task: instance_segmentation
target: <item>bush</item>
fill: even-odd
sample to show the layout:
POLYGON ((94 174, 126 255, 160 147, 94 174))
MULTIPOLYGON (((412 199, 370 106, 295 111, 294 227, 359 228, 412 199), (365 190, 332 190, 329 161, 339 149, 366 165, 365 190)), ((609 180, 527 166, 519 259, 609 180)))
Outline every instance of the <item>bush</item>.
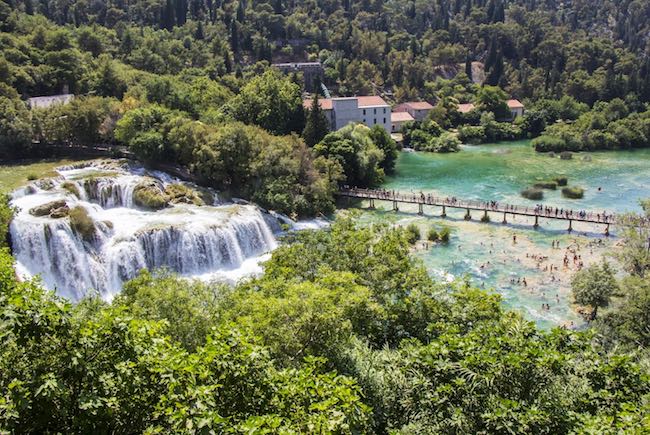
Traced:
POLYGON ((525 198, 532 200, 542 200, 544 195, 542 190, 537 188, 528 188, 522 191, 521 190, 521 195, 525 198))
POLYGON ((486 139, 485 129, 480 126, 472 126, 466 125, 458 128, 458 139, 463 143, 475 144, 479 144, 485 142, 487 138, 486 139))
POLYGON ((583 189, 579 187, 564 187, 562 190, 562 195, 567 198, 572 199, 580 199, 584 197, 584 189, 583 189))
POLYGON ((532 140, 531 144, 537 152, 558 152, 563 151, 566 147, 566 142, 561 138, 556 137, 547 135, 542 135, 532 140))
POLYGON ((32 181, 39 179, 37 178, 39 177, 35 174, 28 174, 27 179, 27 180, 32 181))
POLYGON ((438 235, 439 235, 439 240, 443 243, 447 244, 450 240, 450 232, 451 234, 450 228, 445 226, 440 231, 438 235))
POLYGON ((557 184, 559 186, 567 186, 568 182, 568 178, 564 176, 562 176, 554 178, 554 180, 557 184))
POLYGON ((70 225, 74 232, 82 237, 82 239, 88 242, 93 242, 96 232, 95 224, 85 208, 78 205, 69 211, 70 225))
POLYGON ((421 237, 421 233, 419 227, 415 224, 409 224, 406 228, 406 234, 408 242, 412 245, 416 243, 420 238, 421 237))
POLYGON ((433 227, 429 229, 427 235, 427 240, 434 242, 439 240, 440 238, 440 236, 437 230, 433 227))

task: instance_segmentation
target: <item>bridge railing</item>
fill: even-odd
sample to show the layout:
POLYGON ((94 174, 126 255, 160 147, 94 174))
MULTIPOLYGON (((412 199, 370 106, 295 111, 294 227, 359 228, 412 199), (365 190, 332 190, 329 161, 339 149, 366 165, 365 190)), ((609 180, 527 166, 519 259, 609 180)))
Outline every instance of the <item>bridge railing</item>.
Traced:
POLYGON ((535 216, 553 219, 570 220, 607 224, 616 224, 616 215, 605 211, 601 213, 583 210, 578 212, 561 208, 541 205, 534 207, 501 203, 494 201, 464 200, 453 197, 438 197, 431 194, 417 193, 407 193, 396 191, 353 188, 339 190, 339 195, 364 199, 372 199, 438 206, 448 206, 454 208, 464 208, 530 216, 535 216))

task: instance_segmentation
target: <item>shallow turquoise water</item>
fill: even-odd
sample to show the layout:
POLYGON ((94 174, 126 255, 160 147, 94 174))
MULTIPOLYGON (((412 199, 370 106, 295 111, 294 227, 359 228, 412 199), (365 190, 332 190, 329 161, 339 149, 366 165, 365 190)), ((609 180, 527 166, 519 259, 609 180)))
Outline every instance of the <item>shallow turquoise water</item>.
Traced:
MULTIPOLYGON (((567 223, 540 220, 540 229, 534 230, 529 219, 508 217, 508 225, 501 224, 502 215, 491 214, 493 222, 489 224, 478 223, 481 213, 474 214, 472 222, 464 222, 464 210, 448 211, 449 219, 439 219, 440 208, 426 207, 424 217, 416 215, 417 208, 402 207, 398 214, 391 211, 391 204, 377 202, 378 210, 365 212, 362 219, 369 221, 388 221, 401 226, 413 222, 421 227, 423 234, 432 226, 452 228, 452 240, 448 246, 434 245, 418 250, 418 254, 432 274, 442 279, 468 276, 474 284, 500 293, 507 308, 518 310, 542 327, 568 323, 580 324, 580 318, 570 305, 570 276, 577 270, 572 261, 568 269, 562 270, 562 260, 569 245, 586 265, 598 261, 616 245, 615 229, 611 238, 603 237, 603 227, 574 223, 575 232, 569 234, 566 230, 567 223), (538 262, 528 257, 534 254, 546 256, 548 260, 538 262), (560 268, 558 272, 545 271, 551 264, 560 268), (553 240, 560 241, 560 249, 551 249, 553 240), (525 276, 528 285, 518 284, 525 276), (542 304, 549 304, 550 309, 542 309, 542 304), (513 243, 513 235, 517 235, 517 242, 513 243)), ((573 160, 562 160, 534 152, 527 141, 464 147, 458 154, 400 153, 395 176, 388 178, 383 188, 404 191, 429 192, 466 199, 493 200, 515 204, 529 205, 541 202, 560 207, 603 211, 640 211, 638 200, 650 197, 650 150, 606 152, 575 154, 573 160), (583 200, 564 199, 559 191, 546 190, 543 201, 529 201, 518 193, 535 182, 549 179, 559 175, 568 176, 570 185, 583 187, 586 191, 583 200)))

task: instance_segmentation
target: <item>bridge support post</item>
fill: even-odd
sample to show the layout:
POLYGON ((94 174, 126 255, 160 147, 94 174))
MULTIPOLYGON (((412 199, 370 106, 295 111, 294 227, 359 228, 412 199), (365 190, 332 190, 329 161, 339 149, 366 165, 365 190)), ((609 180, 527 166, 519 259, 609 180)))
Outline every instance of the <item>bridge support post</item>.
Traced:
POLYGON ((397 212, 398 210, 399 212, 398 204, 396 200, 394 200, 393 203, 393 211, 397 212))
POLYGON ((419 215, 423 215, 423 204, 421 203, 417 204, 419 205, 419 209, 418 213, 419 215))
POLYGON ((608 223, 605 230, 605 236, 609 237, 610 233, 609 228, 610 228, 610 224, 608 223))
POLYGON ((506 217, 507 215, 504 211, 503 217, 502 224, 507 224, 507 220, 506 217))
POLYGON ((569 233, 573 231, 572 225, 572 221, 570 218, 569 222, 569 226, 568 231, 569 233))
POLYGON ((371 209, 375 209, 375 205, 374 200, 373 198, 370 198, 369 203, 369 208, 371 209))
POLYGON ((447 216, 446 211, 446 207, 444 204, 442 207, 442 212, 441 217, 445 218, 447 216))
POLYGON ((471 216, 469 208, 468 210, 467 208, 466 213, 464 219, 467 220, 471 220, 471 216))
POLYGON ((534 228, 538 228, 539 227, 539 223, 538 220, 539 216, 537 215, 535 215, 535 219, 534 228))

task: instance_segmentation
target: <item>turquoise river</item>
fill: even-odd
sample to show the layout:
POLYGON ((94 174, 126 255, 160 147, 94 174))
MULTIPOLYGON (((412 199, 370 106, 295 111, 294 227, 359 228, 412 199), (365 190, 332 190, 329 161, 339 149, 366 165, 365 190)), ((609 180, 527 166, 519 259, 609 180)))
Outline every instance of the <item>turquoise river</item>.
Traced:
MULTIPOLYGON (((402 207, 399 213, 392 212, 389 202, 377 202, 377 210, 363 212, 362 220, 370 222, 387 222, 398 225, 418 224, 424 236, 429 228, 447 226, 452 230, 451 242, 447 245, 420 243, 416 252, 433 275, 445 280, 462 277, 469 278, 473 284, 500 293, 507 308, 518 310, 542 327, 557 325, 581 325, 580 317, 571 305, 570 280, 582 261, 585 266, 609 256, 619 242, 613 227, 611 237, 604 237, 603 227, 578 224, 570 234, 566 231, 567 223, 540 220, 540 228, 535 230, 528 219, 508 217, 508 225, 501 224, 503 215, 491 214, 491 224, 479 223, 480 213, 473 215, 471 223, 464 221, 464 210, 448 211, 448 219, 440 219, 440 208, 425 207, 425 216, 417 216, 417 208, 402 207), (559 242, 560 249, 551 248, 554 241, 559 242), (569 267, 563 265, 565 255, 569 260, 569 267)), ((650 150, 578 153, 570 161, 534 152, 527 141, 463 147, 462 152, 450 154, 410 153, 402 152, 398 160, 395 175, 388 178, 382 187, 389 190, 431 193, 463 199, 491 200, 518 205, 532 205, 539 203, 572 209, 615 212, 640 211, 639 199, 650 198, 650 150), (551 179, 558 176, 567 176, 570 185, 585 188, 585 198, 577 200, 563 198, 559 190, 546 190, 543 201, 529 201, 520 196, 520 191, 536 182, 551 179)))

